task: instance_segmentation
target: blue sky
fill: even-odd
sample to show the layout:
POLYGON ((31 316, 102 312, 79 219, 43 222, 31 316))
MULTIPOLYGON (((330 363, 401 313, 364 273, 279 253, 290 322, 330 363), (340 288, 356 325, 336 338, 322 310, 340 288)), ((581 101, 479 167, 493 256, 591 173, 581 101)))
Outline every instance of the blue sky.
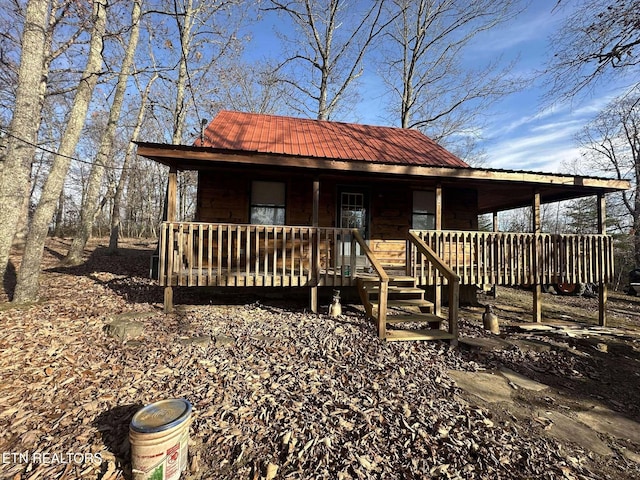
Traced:
MULTIPOLYGON (((481 145, 486 155, 486 167, 492 168, 570 173, 567 166, 580 156, 574 136, 621 90, 605 89, 596 90, 592 96, 582 96, 574 102, 557 103, 551 106, 542 104, 544 91, 541 78, 537 78, 527 89, 511 95, 497 103, 486 114, 486 123, 480 132, 481 145)), ((486 63, 500 56, 506 63, 518 58, 514 73, 530 78, 539 77, 539 73, 552 53, 549 49, 549 37, 561 24, 564 17, 571 14, 571 2, 566 2, 564 10, 552 11, 558 0, 522 0, 524 4, 529 4, 524 12, 510 23, 476 37, 467 54, 470 62, 486 63)), ((384 89, 381 81, 373 71, 366 71, 361 80, 360 93, 363 99, 348 121, 380 125, 389 125, 388 116, 381 105, 385 102, 380 97, 384 89)), ((258 50, 270 50, 264 46, 277 47, 279 41, 274 38, 272 19, 267 16, 259 29, 253 30, 254 44, 258 50)))
POLYGON ((564 15, 569 15, 571 11, 551 12, 556 1, 534 1, 528 8, 513 24, 489 34, 488 48, 496 55, 503 54, 509 56, 519 52, 518 73, 531 78, 538 77, 529 88, 510 96, 497 104, 486 128, 483 132, 485 150, 488 156, 488 165, 495 168, 520 169, 549 172, 566 172, 567 164, 580 157, 580 153, 576 145, 575 136, 614 96, 615 90, 598 89, 590 96, 581 96, 572 102, 567 101, 550 105, 542 99, 545 92, 542 85, 542 79, 537 76, 552 53, 549 49, 549 37, 560 25, 564 15))

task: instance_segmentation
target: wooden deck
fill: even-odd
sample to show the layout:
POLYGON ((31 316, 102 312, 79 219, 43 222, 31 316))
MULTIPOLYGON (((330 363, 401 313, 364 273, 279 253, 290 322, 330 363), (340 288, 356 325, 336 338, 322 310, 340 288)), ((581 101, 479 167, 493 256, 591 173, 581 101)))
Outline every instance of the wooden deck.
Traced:
MULTIPOLYGON (((276 226, 164 222, 161 231, 158 282, 163 286, 353 286, 358 275, 372 274, 371 264, 358 249, 351 230, 345 229, 302 226, 276 226)), ((613 280, 613 242, 608 235, 551 235, 547 234, 429 230, 413 231, 460 279, 460 285, 522 285, 556 283, 586 283, 609 282, 613 280)), ((409 264, 406 273, 417 279, 418 285, 432 285, 445 280, 430 261, 416 249, 412 242, 406 241, 409 264)))
MULTIPOLYGON (((158 281, 165 289, 165 306, 172 304, 172 286, 198 287, 205 286, 228 287, 310 287, 317 308, 317 286, 344 287, 358 286, 366 311, 376 321, 379 337, 389 340, 425 339, 450 339, 454 344, 457 340, 457 312, 459 301, 458 285, 539 285, 545 283, 598 283, 602 285, 613 280, 613 242, 607 235, 552 235, 537 233, 515 233, 430 230, 426 231, 408 230, 405 251, 408 262, 402 275, 390 274, 357 230, 303 226, 279 226, 166 222, 162 224, 159 250, 158 281), (423 314, 435 316, 431 319, 418 319, 432 326, 427 330, 401 330, 393 326, 404 321, 387 315, 388 308, 394 306, 412 306, 421 308, 423 314), (447 286, 449 310, 446 318, 439 316, 443 286, 447 286), (435 297, 433 303, 424 300, 424 286, 435 286, 435 297), (443 321, 448 321, 448 330, 440 330, 438 324, 443 321)), ((604 294, 601 309, 607 298, 604 294)))
POLYGON ((239 272, 232 270, 203 267, 204 269, 183 267, 179 273, 173 273, 170 277, 166 276, 167 285, 172 286, 232 287, 299 287, 322 286, 354 286, 357 278, 344 276, 341 271, 320 269, 318 280, 314 278, 309 270, 297 271, 279 270, 266 273, 262 271, 257 272, 252 270, 239 272))
POLYGON ((430 329, 422 330, 414 329, 398 330, 388 329, 386 337, 386 341, 415 341, 454 340, 455 336, 447 331, 443 330, 430 329))

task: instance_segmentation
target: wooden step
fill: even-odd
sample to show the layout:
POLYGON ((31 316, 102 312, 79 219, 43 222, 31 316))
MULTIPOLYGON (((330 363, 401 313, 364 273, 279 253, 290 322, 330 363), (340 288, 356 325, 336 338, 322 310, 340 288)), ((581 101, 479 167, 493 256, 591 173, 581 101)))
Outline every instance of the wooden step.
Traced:
MULTIPOLYGON (((388 285, 388 294, 424 294, 425 290, 418 287, 410 287, 396 286, 388 285)), ((367 292, 372 294, 376 294, 380 291, 378 286, 373 286, 375 287, 367 288, 367 292)))
POLYGON ((410 283, 413 285, 415 285, 416 278, 409 276, 390 276, 389 279, 389 283, 392 284, 406 283, 410 283))
MULTIPOLYGON (((434 305, 433 302, 420 298, 420 299, 417 298, 413 299, 388 299, 387 304, 388 307, 424 307, 433 308, 434 305)), ((373 303, 378 304, 374 301, 373 303)))
POLYGON ((410 323, 433 323, 438 325, 447 319, 431 314, 421 313, 423 314, 415 313, 402 313, 404 314, 392 315, 387 315, 386 320, 387 324, 410 323))
MULTIPOLYGON (((358 273, 357 277, 365 281, 379 281, 378 275, 374 273, 358 273)), ((414 277, 406 275, 389 275, 389 281, 413 281, 414 277)))
MULTIPOLYGON (((407 276, 393 276, 389 278, 389 285, 398 285, 405 284, 414 286, 416 281, 415 277, 407 276)), ((362 281, 366 285, 377 285, 380 280, 376 275, 363 275, 359 274, 358 279, 362 281)))
POLYGON ((386 341, 410 341, 423 340, 427 341, 440 340, 454 340, 454 335, 446 331, 434 329, 418 330, 403 330, 400 329, 396 330, 387 330, 386 335, 386 341))

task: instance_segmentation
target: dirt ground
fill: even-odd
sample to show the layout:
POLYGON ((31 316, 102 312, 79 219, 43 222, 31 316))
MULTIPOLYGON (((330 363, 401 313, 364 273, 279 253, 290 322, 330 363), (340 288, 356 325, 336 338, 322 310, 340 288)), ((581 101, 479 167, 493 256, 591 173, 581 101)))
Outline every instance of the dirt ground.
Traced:
MULTIPOLYGON (((305 303, 294 299, 213 297, 178 290, 175 314, 162 313, 162 290, 148 279, 149 256, 155 244, 149 241, 126 240, 119 255, 107 255, 102 240, 91 241, 84 264, 73 268, 58 265, 70 242, 53 238, 47 245, 39 301, 30 305, 11 305, 6 294, 0 298, 0 478, 20 479, 87 478, 112 479, 131 478, 130 446, 127 433, 131 416, 142 406, 164 398, 187 398, 194 406, 189 459, 184 479, 348 479, 497 478, 640 479, 640 442, 635 434, 595 432, 593 441, 602 446, 595 450, 576 437, 554 435, 562 417, 577 422, 587 410, 602 409, 640 423, 640 299, 610 291, 608 328, 597 328, 597 299, 543 295, 543 317, 550 330, 523 330, 531 321, 531 292, 500 287, 497 298, 480 295, 479 302, 493 304, 502 328, 499 337, 482 330, 481 307, 461 308, 461 336, 479 343, 463 342, 456 350, 441 342, 382 343, 357 305, 345 305, 341 318, 310 314, 305 303), (475 374, 496 372, 506 368, 549 387, 537 392, 513 385, 509 403, 488 403, 467 394, 452 378, 451 371, 475 374), (122 319, 137 322, 136 335, 120 337, 109 334, 107 326, 122 319)), ((10 274, 3 282, 9 293, 15 281, 10 274)), ((16 252, 11 261, 19 266, 20 254, 16 252)))
MULTIPOLYGON (((546 384, 572 392, 577 396, 600 399, 613 409, 622 411, 631 418, 640 422, 640 297, 630 296, 622 292, 608 292, 607 328, 598 327, 598 299, 579 296, 564 296, 543 294, 543 323, 557 328, 549 331, 522 331, 518 326, 531 321, 532 296, 527 290, 499 288, 497 298, 479 297, 482 304, 492 304, 503 326, 503 336, 511 339, 537 342, 552 348, 548 351, 536 352, 534 348, 528 350, 528 357, 511 357, 510 352, 496 351, 489 356, 546 384), (555 362, 550 356, 557 358, 559 352, 569 352, 566 364, 555 362)), ((468 330, 478 330, 477 335, 487 335, 480 328, 482 309, 463 308, 462 318, 476 320, 468 330)))

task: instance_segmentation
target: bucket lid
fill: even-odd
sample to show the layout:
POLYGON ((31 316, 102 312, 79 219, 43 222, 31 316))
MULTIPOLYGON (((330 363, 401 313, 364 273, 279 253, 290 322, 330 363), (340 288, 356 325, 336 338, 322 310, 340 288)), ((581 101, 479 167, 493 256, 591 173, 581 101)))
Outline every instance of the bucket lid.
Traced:
POLYGON ((152 433, 164 431, 174 427, 185 421, 191 415, 192 405, 185 399, 168 399, 153 403, 142 408, 132 418, 130 428, 138 433, 152 433))

